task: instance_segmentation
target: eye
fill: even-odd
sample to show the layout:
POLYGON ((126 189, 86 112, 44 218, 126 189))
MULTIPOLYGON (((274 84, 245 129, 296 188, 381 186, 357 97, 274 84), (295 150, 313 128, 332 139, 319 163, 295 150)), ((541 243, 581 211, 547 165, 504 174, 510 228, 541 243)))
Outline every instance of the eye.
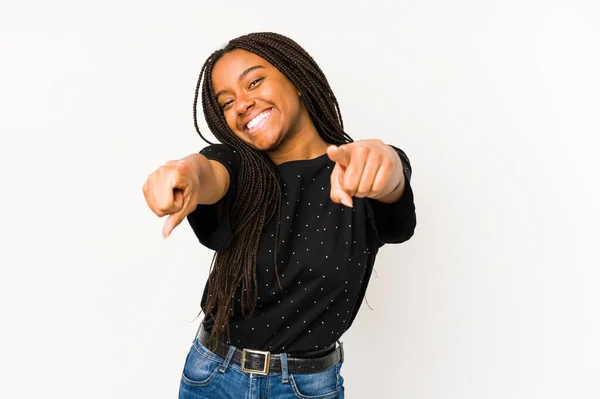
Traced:
POLYGON ((226 101, 224 104, 223 103, 221 107, 223 110, 226 109, 233 101, 231 100, 226 101))
POLYGON ((264 78, 259 78, 254 80, 250 83, 249 88, 255 87, 254 86, 257 84, 261 82, 264 78))

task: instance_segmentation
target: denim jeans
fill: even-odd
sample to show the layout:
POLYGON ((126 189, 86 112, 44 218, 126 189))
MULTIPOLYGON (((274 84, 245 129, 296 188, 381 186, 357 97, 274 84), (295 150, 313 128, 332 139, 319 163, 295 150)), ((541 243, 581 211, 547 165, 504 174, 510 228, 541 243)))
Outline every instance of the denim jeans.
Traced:
POLYGON ((286 354, 282 355, 282 373, 270 372, 266 375, 255 374, 243 372, 240 366, 230 362, 233 351, 233 346, 226 358, 220 357, 207 349, 198 338, 195 338, 186 358, 180 382, 179 399, 213 398, 218 399, 268 399, 272 398, 313 399, 344 399, 343 378, 340 373, 344 359, 325 371, 311 374, 293 374, 287 372, 286 354))

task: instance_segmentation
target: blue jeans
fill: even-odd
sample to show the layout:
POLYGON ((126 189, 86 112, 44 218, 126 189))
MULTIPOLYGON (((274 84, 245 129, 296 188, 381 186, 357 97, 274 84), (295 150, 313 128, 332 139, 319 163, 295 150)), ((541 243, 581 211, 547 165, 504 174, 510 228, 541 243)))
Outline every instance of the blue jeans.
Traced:
POLYGON ((267 399, 271 398, 314 399, 344 399, 343 378, 340 373, 344 358, 334 366, 324 371, 311 374, 292 374, 287 372, 287 362, 282 355, 282 373, 270 372, 266 375, 254 374, 243 372, 239 365, 230 362, 233 350, 224 358, 213 353, 203 345, 199 339, 195 338, 186 359, 180 382, 179 399, 215 398, 220 399, 267 399))

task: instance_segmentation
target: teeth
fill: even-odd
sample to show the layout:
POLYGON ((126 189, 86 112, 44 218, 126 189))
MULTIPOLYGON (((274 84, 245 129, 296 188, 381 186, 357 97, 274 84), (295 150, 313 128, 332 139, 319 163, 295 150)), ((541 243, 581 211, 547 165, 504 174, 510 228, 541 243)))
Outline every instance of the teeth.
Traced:
POLYGON ((267 117, 269 113, 269 111, 266 111, 258 115, 254 118, 247 124, 247 128, 250 129, 251 129, 263 119, 267 117))

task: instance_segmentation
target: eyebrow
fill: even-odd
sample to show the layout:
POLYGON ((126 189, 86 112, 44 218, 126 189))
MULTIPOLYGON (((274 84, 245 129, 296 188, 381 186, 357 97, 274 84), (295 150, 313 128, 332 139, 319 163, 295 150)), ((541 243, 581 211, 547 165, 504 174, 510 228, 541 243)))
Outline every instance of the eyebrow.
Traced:
MULTIPOLYGON (((256 65, 249 68, 242 72, 238 78, 238 81, 240 81, 244 79, 249 73, 257 69, 264 68, 266 68, 264 66, 260 65, 256 65)), ((228 90, 222 90, 217 93, 216 92, 215 98, 218 102, 218 97, 226 92, 228 90)))

